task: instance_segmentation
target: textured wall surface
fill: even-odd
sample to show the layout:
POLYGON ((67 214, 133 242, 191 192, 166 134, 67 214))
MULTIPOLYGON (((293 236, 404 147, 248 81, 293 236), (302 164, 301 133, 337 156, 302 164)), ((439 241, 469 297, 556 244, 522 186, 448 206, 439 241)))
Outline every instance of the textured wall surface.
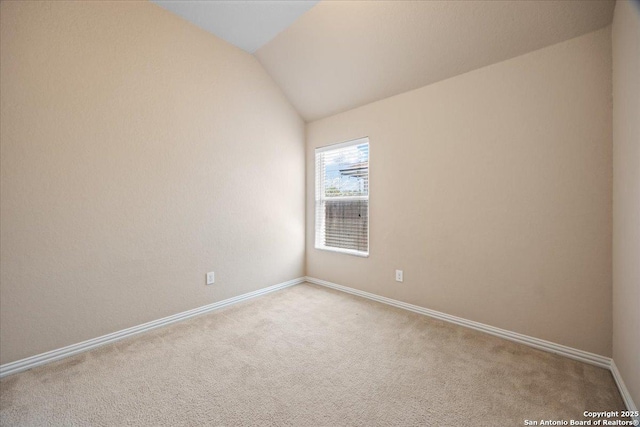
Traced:
POLYGON ((636 405, 640 405, 640 119, 640 24, 640 2, 636 1, 617 0, 612 29, 613 59, 613 160, 614 168, 613 195, 613 356, 617 366, 636 405))
POLYGON ((1 96, 0 134, 1 168, 0 363, 5 363, 217 301, 304 275, 304 123, 255 58, 149 2, 1 2, 0 86, 1 96), (217 285, 205 286, 205 272, 216 271, 217 285))
POLYGON ((611 285, 612 161, 611 38, 610 27, 525 55, 309 124, 307 128, 307 275, 610 357, 611 353, 612 307, 611 285), (370 257, 362 258, 314 249, 314 148, 365 136, 370 138, 370 257), (404 283, 394 282, 394 269, 404 269, 404 283))

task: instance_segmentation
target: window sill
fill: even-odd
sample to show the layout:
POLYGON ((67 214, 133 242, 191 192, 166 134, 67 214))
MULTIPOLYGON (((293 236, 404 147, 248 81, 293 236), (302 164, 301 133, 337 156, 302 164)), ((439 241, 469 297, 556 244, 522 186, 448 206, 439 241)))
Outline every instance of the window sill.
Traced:
POLYGON ((349 255, 366 258, 370 257, 368 252, 357 251, 355 250, 337 248, 322 246, 315 246, 315 249, 331 252, 334 252, 349 255))

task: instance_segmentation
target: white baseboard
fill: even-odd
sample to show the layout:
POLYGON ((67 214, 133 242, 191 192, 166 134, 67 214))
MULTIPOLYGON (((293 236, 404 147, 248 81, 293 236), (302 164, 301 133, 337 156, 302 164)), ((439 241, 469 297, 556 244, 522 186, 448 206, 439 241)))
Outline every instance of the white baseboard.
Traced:
POLYGON ((610 358, 558 344, 537 338, 502 329, 433 310, 414 305, 366 292, 329 282, 311 277, 306 277, 307 282, 331 288, 400 308, 480 331, 512 341, 527 345, 542 350, 561 355, 577 360, 601 367, 609 369, 611 360, 610 358))
POLYGON ((156 320, 122 330, 85 341, 16 361, 0 365, 0 378, 68 357, 94 348, 130 337, 134 335, 212 311, 227 306, 305 282, 302 277, 217 302, 156 320))
MULTIPOLYGON (((631 411, 638 411, 638 408, 635 404, 627 388, 617 367, 614 360, 612 360, 610 369, 613 377, 628 410, 631 411)), ((640 421, 640 417, 636 417, 633 419, 640 421)))
POLYGON ((607 357, 544 340, 510 331, 473 321, 411 304, 322 280, 307 276, 306 281, 310 283, 330 288, 407 310, 466 327, 529 346, 538 349, 567 357, 576 360, 610 370, 612 374, 628 410, 633 411, 637 409, 612 359, 607 357))

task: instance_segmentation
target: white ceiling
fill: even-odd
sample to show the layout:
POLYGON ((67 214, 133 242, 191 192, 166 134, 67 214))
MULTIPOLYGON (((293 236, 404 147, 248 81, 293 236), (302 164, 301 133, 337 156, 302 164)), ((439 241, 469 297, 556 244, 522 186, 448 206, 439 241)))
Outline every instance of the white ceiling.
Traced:
POLYGON ((325 1, 318 4, 255 53, 258 58, 306 121, 317 119, 476 69, 596 30, 611 23, 615 1, 544 0, 538 1, 325 1))
POLYGON ((275 1, 271 0, 249 1, 240 0, 230 1, 201 1, 179 0, 168 1, 164 0, 150 0, 154 3, 178 15, 234 45, 250 53, 254 52, 291 24, 299 17, 313 7, 320 0, 289 0, 275 1))

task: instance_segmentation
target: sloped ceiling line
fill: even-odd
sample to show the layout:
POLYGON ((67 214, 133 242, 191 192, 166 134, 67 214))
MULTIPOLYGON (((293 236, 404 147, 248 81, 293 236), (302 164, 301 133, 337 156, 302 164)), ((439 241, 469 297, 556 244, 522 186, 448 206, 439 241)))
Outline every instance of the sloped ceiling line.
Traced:
POLYGON ((603 28, 612 22, 615 0, 577 1, 573 0, 451 1, 219 1, 207 2, 151 0, 207 30, 255 55, 305 120, 312 121, 508 59, 603 28))

